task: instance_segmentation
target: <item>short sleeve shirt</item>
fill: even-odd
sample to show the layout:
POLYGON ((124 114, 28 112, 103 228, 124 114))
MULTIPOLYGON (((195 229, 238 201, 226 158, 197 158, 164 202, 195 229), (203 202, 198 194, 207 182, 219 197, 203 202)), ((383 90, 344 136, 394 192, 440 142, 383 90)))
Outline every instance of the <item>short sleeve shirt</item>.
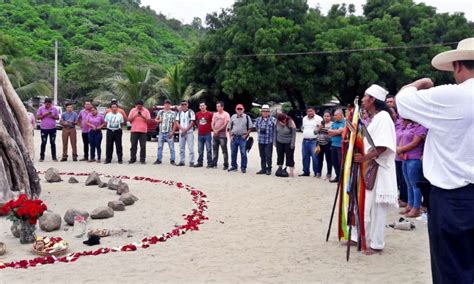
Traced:
POLYGON ((77 122, 78 118, 78 117, 77 113, 73 112, 69 113, 68 112, 64 112, 61 116, 61 119, 62 121, 71 123, 71 125, 65 126, 63 127, 70 128, 75 128, 75 123, 77 122))
POLYGON ((56 121, 55 117, 59 115, 56 107, 52 106, 48 109, 44 106, 43 106, 38 109, 37 114, 39 116, 41 116, 48 112, 51 112, 51 114, 47 116, 42 118, 41 121, 40 125, 41 129, 55 129, 56 127, 56 121))
POLYGON ((401 145, 408 145, 413 141, 415 137, 419 137, 424 138, 416 147, 409 151, 405 152, 405 159, 421 159, 423 152, 424 144, 424 140, 428 131, 425 127, 417 123, 409 123, 406 127, 401 130, 400 141, 401 145))
POLYGON ((161 133, 167 133, 171 131, 172 131, 174 122, 175 122, 176 116, 176 112, 171 110, 167 111, 163 110, 160 110, 157 115, 159 118, 160 116, 161 123, 160 121, 159 128, 161 133))
MULTIPOLYGON (((196 119, 194 111, 190 109, 189 108, 186 112, 182 111, 180 111, 176 118, 176 121, 178 121, 181 127, 187 128, 190 125, 191 121, 195 121, 196 119)), ((192 128, 188 130, 188 132, 192 132, 193 130, 192 128)))
POLYGON ((213 116, 212 112, 207 111, 206 113, 200 112, 196 113, 196 119, 198 130, 198 134, 201 135, 206 135, 211 133, 212 131, 212 120, 213 116))
POLYGON ((104 117, 100 114, 96 114, 98 115, 94 116, 91 114, 87 117, 87 121, 91 124, 98 128, 99 127, 103 124, 104 120, 104 117))
POLYGON ((80 111, 79 116, 81 119, 81 123, 80 127, 81 127, 83 133, 88 133, 90 131, 90 127, 88 126, 86 122, 87 122, 87 118, 91 112, 84 109, 80 111))
POLYGON ((306 139, 315 139, 317 138, 317 134, 315 132, 321 124, 323 120, 319 115, 314 115, 314 117, 310 119, 307 115, 303 119, 303 138, 306 139))
POLYGON ((121 124, 125 122, 124 121, 123 114, 122 114, 118 112, 115 114, 111 112, 107 113, 104 120, 107 122, 107 129, 113 130, 117 130, 121 128, 121 124))
MULTIPOLYGON (((331 139, 332 144, 330 144, 334 147, 342 147, 342 135, 336 135, 338 136, 333 136, 331 139)), ((331 125, 331 129, 334 130, 344 128, 345 124, 345 120, 343 119, 340 121, 334 121, 331 125)))

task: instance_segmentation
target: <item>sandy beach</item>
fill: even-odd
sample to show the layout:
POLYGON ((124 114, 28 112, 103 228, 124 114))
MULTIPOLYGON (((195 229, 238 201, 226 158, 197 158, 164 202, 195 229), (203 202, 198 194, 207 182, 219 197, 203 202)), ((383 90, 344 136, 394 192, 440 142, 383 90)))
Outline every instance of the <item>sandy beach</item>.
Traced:
MULTIPOLYGON (((273 176, 256 176, 259 166, 258 146, 250 151, 247 174, 222 171, 222 155, 217 169, 178 167, 169 165, 169 152, 165 146, 163 164, 155 165, 157 142, 147 142, 147 164, 118 165, 115 160, 109 165, 81 162, 52 162, 48 145, 45 162, 34 162, 40 172, 54 166, 62 172, 90 172, 94 170, 101 174, 151 177, 184 182, 203 191, 209 198, 207 215, 209 219, 196 231, 138 251, 84 257, 73 263, 62 263, 24 269, 0 269, 0 283, 103 283, 212 282, 225 283, 246 282, 381 283, 431 283, 429 248, 426 224, 415 221, 417 228, 412 231, 402 231, 386 228, 386 248, 381 255, 366 256, 352 251, 350 263, 345 261, 346 249, 338 241, 334 224, 331 239, 326 243, 325 236, 337 185, 312 177, 280 178, 273 176)), ((140 199, 136 204, 106 220, 89 220, 88 228, 124 229, 124 234, 101 239, 102 245, 109 247, 140 240, 145 236, 157 235, 170 230, 177 223, 183 223, 182 214, 188 214, 194 206, 189 195, 164 185, 155 185, 142 181, 128 181, 131 192, 140 199)), ((90 211, 118 198, 114 191, 84 186, 84 177, 78 178, 81 183, 73 185, 67 183, 68 177, 63 177, 64 181, 56 184, 42 183, 43 192, 41 197, 51 210, 63 216, 66 209, 75 208, 90 211)), ((7 254, 0 257, 0 262, 34 258, 29 245, 21 245, 10 233, 11 222, 0 217, 0 241, 7 244, 7 254)), ((75 239, 71 234, 71 228, 63 222, 61 230, 49 233, 36 229, 39 235, 61 236, 70 242, 70 252, 95 249, 82 244, 83 239, 75 239)), ((297 174, 301 173, 301 136, 299 133, 295 154, 297 174)), ((124 162, 129 160, 129 133, 124 133, 124 162)), ((392 209, 387 220, 387 224, 399 218, 398 209, 392 209)), ((59 159, 62 151, 59 131, 56 142, 59 159)), ((40 137, 37 131, 35 135, 36 150, 39 151, 40 137)), ((82 141, 77 141, 80 159, 82 152, 82 141)), ((103 160, 105 156, 105 137, 102 143, 103 160)))

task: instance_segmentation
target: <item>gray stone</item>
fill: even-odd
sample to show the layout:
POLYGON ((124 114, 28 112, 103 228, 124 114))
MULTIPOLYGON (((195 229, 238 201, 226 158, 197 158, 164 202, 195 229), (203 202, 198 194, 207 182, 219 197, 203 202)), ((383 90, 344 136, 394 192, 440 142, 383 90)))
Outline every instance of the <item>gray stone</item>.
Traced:
POLYGON ((123 202, 126 206, 133 205, 139 199, 132 194, 128 193, 125 193, 120 196, 119 201, 123 202))
POLYGON ((70 177, 68 181, 68 183, 73 184, 79 183, 79 181, 74 177, 70 177))
POLYGON ((122 182, 119 186, 116 192, 119 195, 123 195, 121 194, 127 193, 129 192, 129 188, 127 183, 122 182))
POLYGON ((53 168, 49 168, 45 173, 45 180, 50 183, 54 183, 62 181, 61 176, 60 178, 59 172, 57 169, 53 168))
POLYGON ((110 218, 114 216, 114 212, 112 208, 108 207, 101 207, 94 209, 91 213, 91 218, 94 219, 105 219, 110 218))
POLYGON ((103 188, 107 187, 107 183, 101 181, 98 186, 99 188, 103 188))
POLYGON ((45 212, 39 219, 39 226, 43 231, 48 232, 54 231, 59 229, 61 225, 61 216, 58 214, 51 212, 45 212))
POLYGON ((119 186, 122 182, 119 178, 113 177, 111 178, 110 179, 107 184, 108 188, 112 190, 117 190, 119 186))
POLYGON ((88 212, 75 209, 70 209, 66 211, 66 212, 63 219, 69 225, 74 225, 74 217, 78 215, 79 215, 83 216, 86 221, 89 216, 89 214, 88 212))
POLYGON ((85 183, 86 186, 99 185, 101 182, 100 178, 97 172, 93 171, 94 172, 91 172, 87 179, 85 183))
POLYGON ((125 209, 125 204, 121 201, 111 201, 108 203, 108 207, 112 208, 115 211, 124 211, 125 209))

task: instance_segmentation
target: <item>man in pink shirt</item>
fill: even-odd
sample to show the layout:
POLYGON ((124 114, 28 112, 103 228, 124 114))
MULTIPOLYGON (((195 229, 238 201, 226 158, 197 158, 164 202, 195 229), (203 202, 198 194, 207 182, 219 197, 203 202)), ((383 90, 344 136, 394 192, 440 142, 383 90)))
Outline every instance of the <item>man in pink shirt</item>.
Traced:
POLYGON ((45 157, 45 152, 48 136, 50 137, 51 151, 53 161, 57 161, 56 154, 55 137, 56 139, 56 120, 59 119, 59 113, 56 107, 52 105, 52 100, 49 98, 45 98, 44 105, 39 108, 37 112, 37 119, 41 120, 40 126, 41 128, 41 141, 40 162, 43 162, 45 157))
POLYGON ((223 169, 227 171, 229 164, 228 160, 227 139, 227 134, 226 129, 228 124, 230 120, 230 116, 228 112, 224 111, 224 103, 220 101, 216 105, 217 112, 214 113, 212 121, 213 139, 213 168, 217 167, 218 158, 219 154, 219 147, 221 147, 223 155, 224 160, 223 165, 223 169))
POLYGON ((136 162, 137 146, 138 142, 140 142, 140 163, 145 164, 146 156, 146 142, 148 127, 148 122, 151 118, 149 111, 143 107, 143 101, 139 99, 136 103, 136 107, 131 110, 129 114, 128 119, 131 124, 131 138, 130 136, 131 144, 130 157, 129 164, 132 164, 136 162))

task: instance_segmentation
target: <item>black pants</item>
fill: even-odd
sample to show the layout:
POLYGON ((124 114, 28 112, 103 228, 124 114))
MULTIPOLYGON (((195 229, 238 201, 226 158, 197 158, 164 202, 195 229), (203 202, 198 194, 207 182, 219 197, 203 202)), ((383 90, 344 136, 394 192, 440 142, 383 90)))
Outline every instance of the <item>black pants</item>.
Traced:
POLYGON ((145 162, 146 158, 146 143, 147 133, 133 132, 132 131, 130 138, 131 142, 130 157, 130 161, 135 162, 136 160, 138 141, 140 144, 140 162, 145 162))
POLYGON ((291 144, 289 143, 285 144, 277 142, 276 141, 277 160, 277 164, 278 166, 282 166, 284 162, 284 161, 286 157, 286 166, 289 167, 294 167, 295 164, 294 159, 294 152, 295 148, 291 149, 291 144))
POLYGON ((123 156, 122 139, 122 131, 121 129, 112 131, 113 130, 107 129, 106 138, 106 162, 111 162, 112 158, 113 151, 114 145, 115 143, 117 156, 118 161, 122 161, 123 156))
POLYGON ((433 186, 430 193, 429 209, 428 214, 428 230, 430 243, 431 263, 433 283, 461 283, 470 284, 474 283, 474 183, 464 187, 452 190, 446 190, 433 186))
POLYGON ((331 143, 327 143, 329 144, 323 145, 320 144, 320 151, 318 154, 318 169, 317 174, 321 174, 322 172, 324 156, 326 158, 327 172, 327 176, 331 176, 332 172, 332 166, 331 147, 331 143))
POLYGON ((336 176, 336 180, 339 180, 340 176, 341 166, 342 161, 341 154, 341 147, 339 147, 331 146, 331 152, 332 164, 334 168, 336 176))
POLYGON ((399 199, 405 202, 408 202, 408 195, 406 182, 403 174, 402 167, 402 161, 395 161, 396 163, 396 171, 397 181, 397 185, 399 192, 399 199))
POLYGON ((219 155, 219 147, 221 148, 223 155, 224 162, 223 163, 224 168, 228 168, 229 164, 228 150, 227 145, 227 137, 213 137, 213 166, 217 166, 218 159, 219 155))
POLYGON ((261 165, 261 170, 266 171, 271 171, 272 165, 272 159, 273 145, 272 143, 266 144, 260 144, 259 142, 258 147, 259 145, 259 150, 261 165))
POLYGON ((50 140, 52 159, 55 160, 56 158, 56 149, 55 140, 57 131, 54 127, 54 129, 41 129, 41 142, 40 159, 44 160, 46 147, 48 137, 49 135, 50 140))
POLYGON ((88 133, 82 133, 83 149, 84 155, 84 159, 86 159, 87 160, 89 156, 89 146, 88 133))

